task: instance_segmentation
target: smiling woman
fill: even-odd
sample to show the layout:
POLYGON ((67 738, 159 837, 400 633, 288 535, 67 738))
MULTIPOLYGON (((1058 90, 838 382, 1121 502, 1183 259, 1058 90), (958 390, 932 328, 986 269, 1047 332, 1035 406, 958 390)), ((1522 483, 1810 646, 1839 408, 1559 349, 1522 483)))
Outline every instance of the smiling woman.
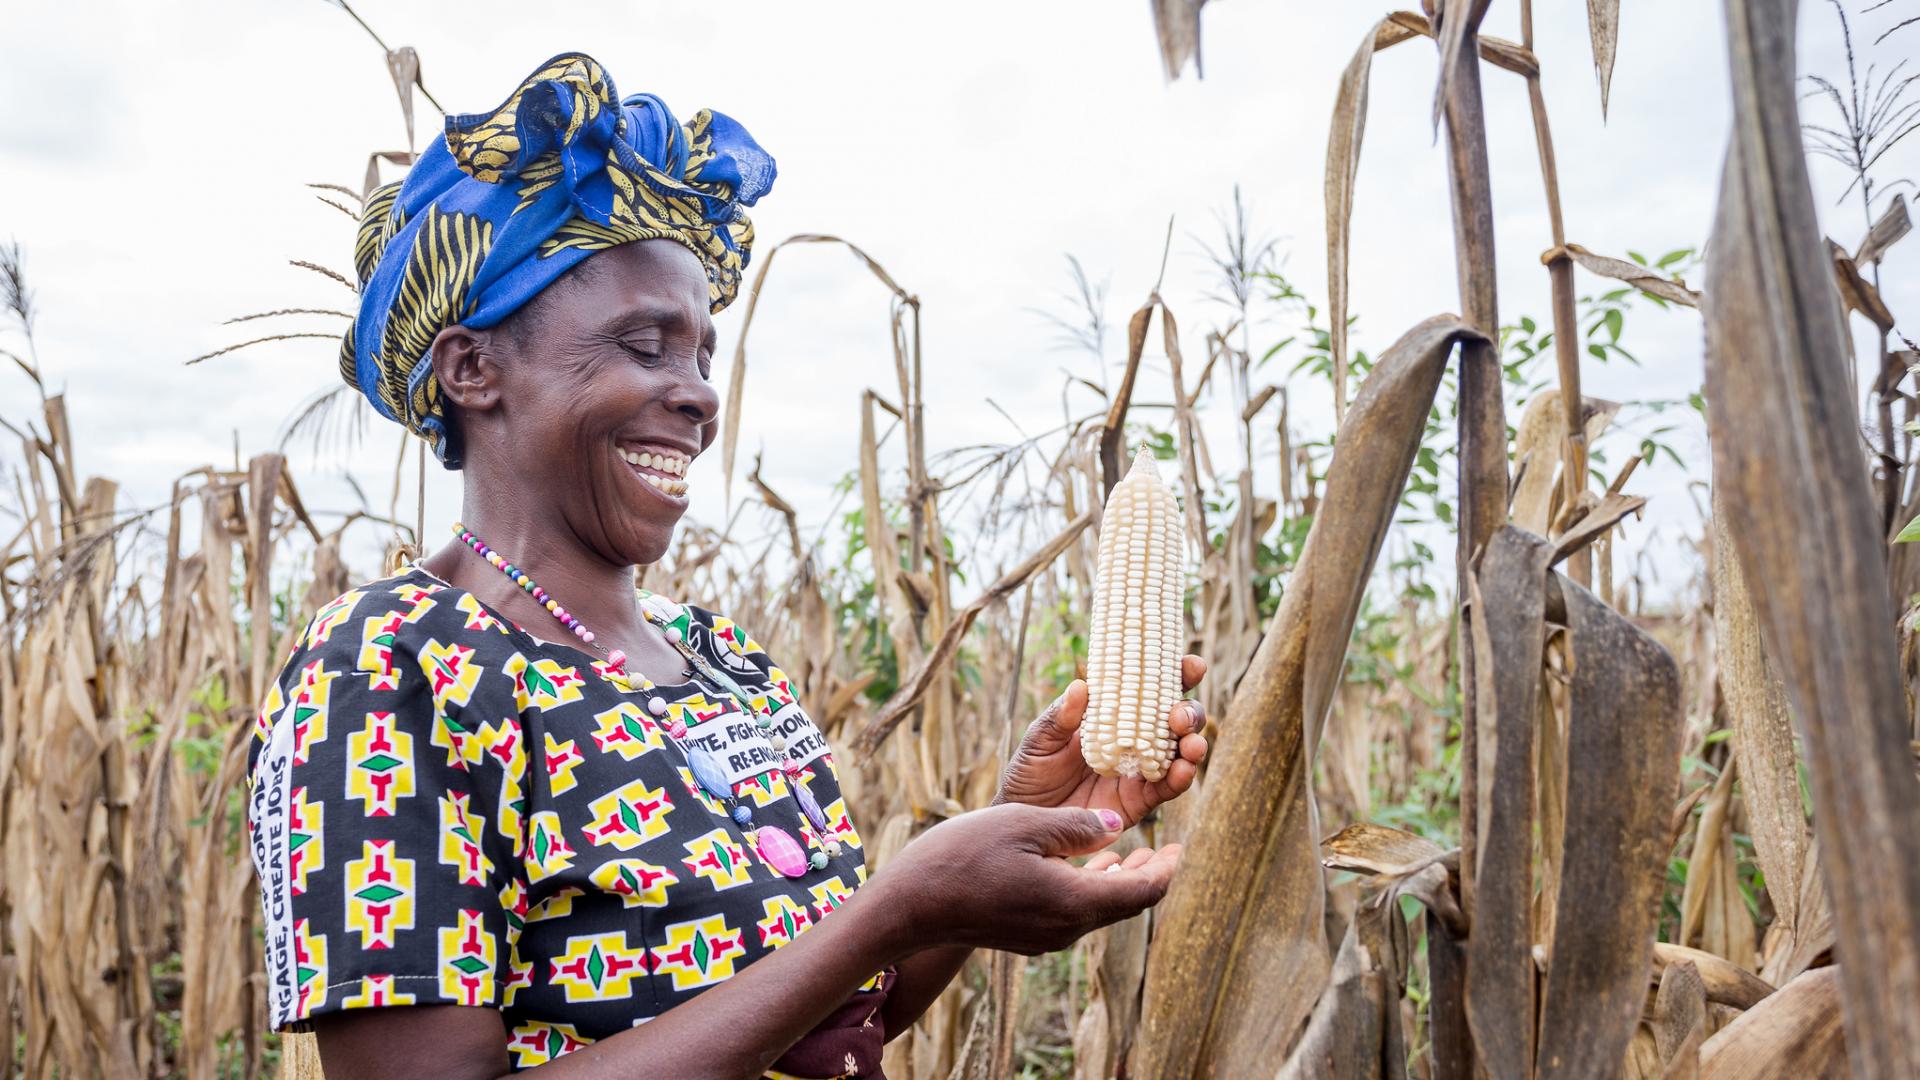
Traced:
MULTIPOLYGON (((774 659, 725 615, 634 589, 635 568, 662 559, 686 505, 689 469, 716 434, 712 313, 731 301, 753 242, 744 210, 772 185, 774 163, 732 119, 704 111, 684 127, 652 96, 621 97, 591 58, 569 53, 546 63, 494 112, 457 117, 405 180, 369 197, 356 252, 362 306, 342 349, 342 372, 382 413, 420 435, 464 481, 458 539, 398 574, 340 595, 309 623, 262 705, 249 775, 248 826, 263 902, 272 1025, 314 1030, 327 1076, 487 1077, 537 1067, 556 1077, 879 1077, 881 1048, 932 1003, 974 947, 1043 953, 1160 900, 1179 851, 1102 852, 1120 832, 1190 785, 1206 748, 1198 705, 1179 701, 1167 717, 1179 751, 1161 779, 1096 777, 1078 748, 1087 688, 1075 681, 1033 726, 1005 772, 995 807, 954 817, 917 838, 871 879, 832 751, 774 659)), ((1204 671, 1188 656, 1181 673, 1190 688, 1204 671)))

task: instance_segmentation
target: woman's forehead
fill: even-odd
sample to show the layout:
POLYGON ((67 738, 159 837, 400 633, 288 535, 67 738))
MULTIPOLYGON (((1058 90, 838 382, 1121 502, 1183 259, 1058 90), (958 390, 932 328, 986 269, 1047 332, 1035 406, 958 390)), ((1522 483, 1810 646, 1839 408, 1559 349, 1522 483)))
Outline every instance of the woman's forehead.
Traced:
POLYGON ((639 324, 666 324, 705 334, 710 328, 707 275, 697 258, 683 246, 672 240, 645 240, 621 245, 589 258, 572 272, 587 271, 579 289, 569 291, 568 303, 579 314, 591 313, 590 323, 610 327, 639 324))

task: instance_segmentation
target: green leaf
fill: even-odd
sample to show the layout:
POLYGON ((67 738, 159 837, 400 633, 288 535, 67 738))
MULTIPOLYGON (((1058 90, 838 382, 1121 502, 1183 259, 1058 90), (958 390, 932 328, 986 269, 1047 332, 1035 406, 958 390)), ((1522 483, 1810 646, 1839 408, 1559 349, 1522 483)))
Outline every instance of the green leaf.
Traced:
POLYGON ((1916 516, 1914 520, 1910 521, 1895 537, 1895 542, 1912 542, 1920 540, 1920 516, 1916 516))

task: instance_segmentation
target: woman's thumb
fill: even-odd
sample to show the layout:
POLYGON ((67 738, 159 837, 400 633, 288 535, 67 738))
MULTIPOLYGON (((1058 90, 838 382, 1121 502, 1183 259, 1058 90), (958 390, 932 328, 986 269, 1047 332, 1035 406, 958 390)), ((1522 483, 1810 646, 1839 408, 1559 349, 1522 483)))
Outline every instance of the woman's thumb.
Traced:
POLYGON ((1087 854, 1107 848, 1126 827, 1124 819, 1113 810, 1061 807, 1044 811, 1047 827, 1043 855, 1070 856, 1087 854))

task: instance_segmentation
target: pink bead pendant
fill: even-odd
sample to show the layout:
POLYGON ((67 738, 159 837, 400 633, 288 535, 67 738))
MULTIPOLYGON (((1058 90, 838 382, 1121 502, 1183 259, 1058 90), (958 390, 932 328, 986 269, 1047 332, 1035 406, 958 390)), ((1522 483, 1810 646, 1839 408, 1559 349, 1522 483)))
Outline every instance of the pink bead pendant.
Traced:
POLYGON ((761 826, 755 833, 754 841, 757 849, 763 860, 784 876, 792 878, 803 876, 810 866, 806 853, 797 841, 783 829, 772 826, 761 826))

